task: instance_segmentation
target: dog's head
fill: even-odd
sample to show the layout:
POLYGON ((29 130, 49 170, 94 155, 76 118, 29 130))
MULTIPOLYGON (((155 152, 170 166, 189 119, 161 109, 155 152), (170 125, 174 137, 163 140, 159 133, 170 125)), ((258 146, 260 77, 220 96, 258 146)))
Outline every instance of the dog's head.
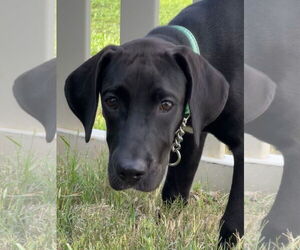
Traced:
POLYGON ((107 126, 107 141, 110 153, 109 162, 109 178, 111 186, 118 190, 129 188, 133 188, 144 191, 154 190, 162 180, 169 161, 169 156, 175 133, 183 119, 184 107, 189 104, 191 112, 191 120, 194 132, 194 144, 199 145, 201 130, 215 119, 221 112, 226 102, 228 93, 228 85, 223 76, 215 69, 201 56, 196 54, 190 49, 184 46, 177 46, 161 40, 148 38, 136 40, 121 46, 109 46, 77 68, 66 80, 65 91, 66 97, 70 107, 84 125, 87 143, 90 138, 98 104, 98 97, 100 93, 103 113, 107 126))

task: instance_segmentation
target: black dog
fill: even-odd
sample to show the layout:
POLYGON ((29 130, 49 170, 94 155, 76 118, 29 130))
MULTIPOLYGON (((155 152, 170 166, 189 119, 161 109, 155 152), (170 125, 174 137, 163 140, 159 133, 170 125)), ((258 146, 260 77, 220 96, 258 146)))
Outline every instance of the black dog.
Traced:
MULTIPOLYGON (((262 115, 248 123, 245 127, 246 132, 251 134, 262 140, 274 145, 280 150, 284 157, 284 166, 282 179, 278 193, 273 206, 269 213, 265 219, 263 224, 267 223, 262 232, 265 241, 275 241, 277 237, 281 236, 278 241, 282 243, 287 243, 288 238, 283 235, 288 231, 292 232, 293 236, 300 236, 300 154, 300 108, 299 104, 300 90, 299 80, 300 76, 299 63, 300 65, 300 52, 299 48, 300 42, 299 15, 300 17, 300 1, 294 0, 280 1, 282 0, 253 0, 251 1, 245 1, 245 60, 247 64, 264 74, 268 79, 269 84, 272 81, 276 88, 276 92, 270 105, 266 111, 262 115)), ((261 90, 256 89, 257 92, 261 90)))
MULTIPOLYGON (((227 207, 221 221, 220 238, 221 243, 237 241, 234 234, 243 236, 243 194, 244 190, 243 111, 243 1, 237 0, 205 0, 194 4, 185 9, 171 21, 169 25, 179 25, 185 27, 193 33, 200 47, 201 56, 191 50, 188 38, 181 32, 168 25, 152 30, 146 37, 129 42, 120 46, 109 46, 83 64, 68 77, 65 87, 66 98, 72 110, 85 126, 86 141, 89 141, 98 105, 98 97, 100 92, 103 112, 107 125, 107 140, 110 154, 109 167, 109 178, 111 186, 118 190, 133 188, 143 191, 153 191, 161 182, 170 159, 170 153, 175 133, 183 119, 184 109, 187 103, 191 111, 191 118, 188 122, 193 128, 193 134, 185 134, 181 150, 182 160, 177 167, 169 167, 162 195, 164 201, 170 202, 179 196, 186 202, 201 155, 207 132, 211 133, 228 146, 234 155, 234 170, 232 186, 227 207)), ((171 161, 176 160, 171 153, 171 161)))

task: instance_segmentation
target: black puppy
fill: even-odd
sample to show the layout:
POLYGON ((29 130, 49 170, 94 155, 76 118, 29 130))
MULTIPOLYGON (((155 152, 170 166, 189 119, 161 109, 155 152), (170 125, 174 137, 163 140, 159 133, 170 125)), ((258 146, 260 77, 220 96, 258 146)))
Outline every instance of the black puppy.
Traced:
POLYGON ((245 62, 262 73, 272 81, 276 87, 276 92, 271 103, 265 113, 248 123, 245 127, 246 132, 251 134, 262 140, 274 145, 280 150, 284 157, 284 165, 282 178, 279 190, 272 208, 264 220, 263 224, 267 223, 262 232, 265 242, 277 240, 282 243, 288 243, 288 238, 283 235, 290 231, 294 237, 300 236, 300 168, 299 164, 300 160, 300 107, 299 103, 300 91, 300 87, 299 83, 300 73, 299 67, 300 61, 300 52, 299 48, 300 42, 299 15, 300 17, 300 1, 294 0, 280 1, 282 0, 254 0, 245 2, 245 62))
MULTIPOLYGON (((162 180, 170 159, 170 154, 175 132, 182 122, 186 105, 190 106, 191 116, 188 122, 193 128, 193 134, 185 134, 181 149, 182 159, 177 167, 169 167, 162 195, 164 201, 171 201, 180 196, 186 202, 201 155, 207 132, 211 133, 228 146, 234 155, 234 170, 232 186, 227 207, 221 222, 220 243, 236 241, 235 234, 243 236, 243 204, 244 180, 243 169, 244 165, 243 136, 243 0, 205 0, 194 4, 185 9, 166 26, 156 28, 143 38, 131 41, 121 46, 109 46, 83 64, 68 77, 65 87, 65 94, 70 107, 83 124, 86 132, 86 141, 89 141, 98 105, 98 96, 101 95, 103 112, 107 125, 107 140, 109 148, 109 178, 111 186, 117 190, 132 188, 143 191, 151 191, 158 187, 162 180), (201 50, 201 55, 194 53, 190 47, 190 42, 186 35, 169 25, 183 26, 193 33, 201 50)), ((176 160, 171 153, 171 161, 176 160)))

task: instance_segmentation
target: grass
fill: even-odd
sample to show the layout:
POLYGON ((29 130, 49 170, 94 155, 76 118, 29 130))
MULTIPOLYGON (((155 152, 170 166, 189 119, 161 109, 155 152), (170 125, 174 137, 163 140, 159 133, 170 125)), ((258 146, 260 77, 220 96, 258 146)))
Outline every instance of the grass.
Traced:
POLYGON ((54 249, 56 241, 56 207, 55 203, 56 199, 55 164, 55 158, 41 160, 32 153, 24 152, 20 144, 16 150, 16 154, 10 157, 0 155, 0 249, 54 249))
MULTIPOLYGON (((59 249, 123 249, 127 250, 138 249, 216 249, 218 237, 218 224, 224 210, 229 195, 221 192, 207 192, 202 190, 199 183, 194 183, 188 205, 184 207, 180 200, 176 201, 171 208, 166 208, 161 202, 161 188, 151 193, 143 193, 133 190, 115 191, 110 188, 107 176, 107 151, 103 151, 96 160, 83 155, 67 150, 67 155, 59 160, 58 170, 58 243, 59 249)), ((241 239, 236 249, 242 249, 242 245, 247 249, 266 249, 258 248, 261 219, 265 216, 273 202, 274 195, 259 193, 247 193, 245 202, 246 234, 245 238, 241 239)), ((289 238, 291 243, 287 248, 275 248, 278 249, 300 249, 300 239, 289 238)))
POLYGON ((295 238, 287 234, 289 241, 289 246, 281 246, 280 244, 272 243, 270 245, 263 247, 258 246, 260 241, 259 236, 260 238, 261 230, 262 230, 261 225, 262 220, 266 215, 269 211, 273 204, 275 198, 275 194, 272 194, 260 192, 245 192, 245 205, 244 203, 245 210, 245 236, 243 240, 245 249, 257 249, 261 250, 268 249, 296 250, 300 249, 300 237, 295 238))
MULTIPOLYGON (((100 51, 104 47, 110 44, 120 45, 120 0, 91 0, 91 7, 92 10, 91 15, 91 54, 93 55, 100 51)), ((174 17, 184 8, 192 3, 192 0, 161 0, 160 2, 159 25, 165 25, 174 17)))
POLYGON ((94 127, 95 129, 106 130, 106 124, 104 119, 101 113, 101 107, 99 107, 97 113, 95 120, 94 127))
POLYGON ((107 152, 103 152, 95 162, 88 157, 80 156, 76 153, 69 152, 65 158, 60 159, 57 173, 59 190, 58 203, 58 225, 59 249, 109 249, 214 249, 217 243, 218 223, 227 199, 227 195, 222 193, 207 193, 202 191, 199 184, 194 185, 189 206, 184 207, 178 200, 170 210, 164 207, 161 201, 160 190, 150 193, 143 193, 132 190, 117 192, 112 190, 109 186, 107 176, 107 152))
MULTIPOLYGON (((20 143, 16 144, 16 155, 9 157, 0 155, 0 249, 100 249, 203 249, 216 249, 218 237, 218 226, 219 220, 222 215, 229 195, 221 192, 209 192, 203 191, 200 184, 196 182, 193 186, 188 206, 184 207, 179 199, 171 208, 166 208, 161 202, 161 188, 151 193, 143 193, 132 190, 118 192, 111 189, 108 183, 107 172, 108 152, 104 149, 96 160, 82 153, 70 151, 70 144, 66 142, 66 154, 59 156, 55 174, 55 159, 40 159, 33 153, 23 152, 20 143), (57 205, 54 204, 57 193, 57 205)), ((245 249, 258 249, 259 224, 272 204, 275 196, 259 193, 247 193, 245 202, 246 226, 247 236, 239 242, 238 249, 244 244, 245 249)), ((287 249, 300 249, 300 238, 296 239, 290 237, 291 244, 287 249)))
MULTIPOLYGON (((100 51, 104 47, 111 44, 120 45, 120 0, 92 0, 91 3, 92 10, 91 15, 91 54, 93 55, 100 51)), ((165 25, 174 17, 185 7, 191 4, 193 0, 161 0, 160 2, 159 25, 165 25)), ((101 114, 101 111, 99 111, 93 128, 105 130, 105 122, 101 114)))

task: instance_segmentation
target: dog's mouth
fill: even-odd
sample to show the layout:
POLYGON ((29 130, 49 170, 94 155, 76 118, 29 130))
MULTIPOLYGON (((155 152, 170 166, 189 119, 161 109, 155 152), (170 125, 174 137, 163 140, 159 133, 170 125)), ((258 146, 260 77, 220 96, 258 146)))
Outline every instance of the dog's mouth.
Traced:
POLYGON ((164 176, 166 170, 166 166, 162 168, 162 165, 161 165, 149 170, 141 179, 134 181, 133 180, 129 181, 125 181, 120 178, 117 174, 113 166, 109 166, 109 172, 108 170, 109 180, 110 186, 115 190, 119 191, 129 189, 131 188, 139 191, 146 192, 150 192, 156 189, 160 184, 161 183, 164 176))

